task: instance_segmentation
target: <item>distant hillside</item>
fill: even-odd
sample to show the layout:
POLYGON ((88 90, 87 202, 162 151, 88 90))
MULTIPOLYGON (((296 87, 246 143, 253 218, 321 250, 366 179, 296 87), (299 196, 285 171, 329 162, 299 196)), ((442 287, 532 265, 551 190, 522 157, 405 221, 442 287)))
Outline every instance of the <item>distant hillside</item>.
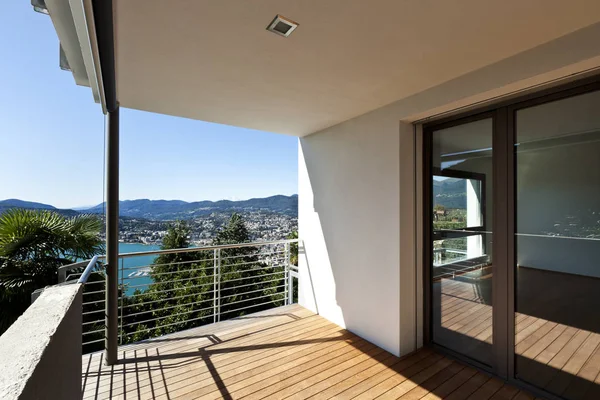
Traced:
MULTIPOLYGON (((265 198, 257 198, 240 201, 221 200, 216 202, 210 201, 187 202, 179 200, 155 200, 141 199, 120 201, 120 213, 121 217, 142 218, 152 220, 164 220, 187 219, 213 214, 213 212, 260 211, 279 213, 297 217, 298 213, 298 195, 289 196, 277 195, 265 198)), ((69 209, 58 209, 50 205, 13 199, 0 201, 0 214, 6 210, 12 208, 43 209, 52 210, 67 216, 89 213, 98 214, 104 214, 104 203, 87 209, 78 208, 77 211, 69 209)))
POLYGON ((47 204, 40 203, 20 200, 18 199, 9 199, 5 200, 0 200, 0 207, 9 208, 17 208, 40 209, 46 209, 50 210, 52 209, 56 209, 55 207, 47 204))
MULTIPOLYGON (((289 196, 277 195, 265 198, 257 198, 240 201, 221 200, 216 202, 210 201, 187 202, 179 200, 150 200, 146 199, 130 200, 120 201, 120 215, 127 217, 161 220, 188 219, 200 216, 208 215, 214 212, 257 211, 263 211, 287 214, 291 216, 297 216, 298 210, 298 195, 289 196)), ((80 211, 86 213, 104 213, 104 202, 92 208, 80 211)))
POLYGON ((31 209, 44 210, 48 210, 53 211, 65 216, 74 216, 79 214, 78 212, 73 210, 67 209, 58 209, 51 205, 40 203, 20 200, 18 199, 8 199, 6 200, 0 200, 0 214, 1 214, 10 209, 15 208, 31 209))
POLYGON ((441 205, 447 208, 451 208, 466 209, 466 181, 462 179, 449 178, 442 181, 433 180, 433 185, 434 205, 441 205))

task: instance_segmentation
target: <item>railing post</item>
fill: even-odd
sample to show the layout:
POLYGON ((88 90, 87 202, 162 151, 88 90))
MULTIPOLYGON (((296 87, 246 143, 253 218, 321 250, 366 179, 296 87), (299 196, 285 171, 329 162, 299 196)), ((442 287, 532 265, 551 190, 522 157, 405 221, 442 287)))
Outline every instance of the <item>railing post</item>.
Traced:
POLYGON ((215 323, 220 321, 221 295, 221 257, 221 253, 220 249, 214 249, 214 257, 213 280, 213 322, 215 323))
POLYGON ((285 244, 285 278, 286 282, 285 289, 285 305, 290 305, 293 301, 293 278, 290 272, 290 259, 291 259, 290 255, 291 247, 289 242, 285 244))
POLYGON ((118 340, 118 317, 119 313, 118 296, 119 289, 118 280, 118 267, 119 202, 119 110, 118 106, 113 110, 109 110, 106 117, 106 249, 107 257, 106 280, 105 323, 105 360, 108 365, 113 365, 117 362, 118 340))
MULTIPOLYGON (((123 292, 120 297, 119 303, 120 313, 119 334, 119 344, 122 345, 123 343, 123 302, 125 294, 124 292, 123 292)), ((124 260, 122 257, 121 262, 120 287, 124 288, 124 260)))
POLYGON ((217 295, 218 291, 218 249, 214 249, 213 252, 213 323, 217 323, 218 305, 217 295))
POLYGON ((217 321, 221 321, 221 249, 217 249, 217 321))

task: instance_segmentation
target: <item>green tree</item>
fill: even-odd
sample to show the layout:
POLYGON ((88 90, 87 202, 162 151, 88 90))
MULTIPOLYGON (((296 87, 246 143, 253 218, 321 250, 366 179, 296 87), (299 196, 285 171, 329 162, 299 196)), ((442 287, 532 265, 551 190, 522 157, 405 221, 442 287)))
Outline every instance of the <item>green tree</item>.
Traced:
MULTIPOLYGON (((213 250, 181 252, 160 255, 153 263, 150 274, 154 282, 144 291, 136 290, 132 296, 124 297, 124 308, 122 337, 124 343, 129 343, 203 325, 213 322, 213 312, 215 304, 214 288, 215 280, 220 284, 221 301, 220 306, 221 319, 227 319, 273 307, 283 304, 284 266, 270 266, 267 262, 261 261, 258 248, 252 247, 221 249, 219 258, 215 259, 213 250), (220 278, 215 275, 215 265, 220 261, 220 278)), ((215 245, 247 243, 251 241, 249 232, 240 214, 233 214, 227 225, 218 232, 214 241, 215 245)), ((169 228, 163 242, 162 249, 188 248, 190 229, 186 222, 177 222, 169 228)), ((273 257, 282 256, 276 253, 273 257)))
MULTIPOLYGON (((212 320, 212 307, 213 303, 212 290, 212 273, 213 261, 205 252, 199 251, 164 254, 159 256, 153 262, 150 273, 153 282, 146 291, 136 290, 131 297, 125 297, 123 327, 124 342, 134 342, 151 337, 158 336, 202 325, 212 320)), ((169 227, 161 245, 162 250, 189 248, 190 225, 183 221, 178 221, 169 227)))
MULTIPOLYGON (((298 244, 299 243, 295 242, 290 244, 290 263, 293 265, 298 266, 298 244)), ((299 232, 295 231, 289 234, 286 238, 291 240, 294 239, 298 239, 298 233, 299 232)))
POLYGON ((99 233, 103 225, 97 216, 81 215, 74 217, 65 217, 55 212, 42 210, 11 209, 0 216, 0 333, 4 332, 29 306, 31 294, 34 290, 58 283, 58 268, 82 259, 87 259, 104 252, 104 248, 99 233))
MULTIPOLYGON (((267 263, 259 261, 259 248, 252 246, 246 246, 238 248, 224 249, 220 251, 221 262, 220 277, 221 308, 222 320, 270 308, 274 305, 281 305, 283 299, 282 295, 283 291, 282 285, 284 280, 283 267, 269 267, 267 263)), ((247 243, 251 241, 249 232, 241 215, 234 213, 231 217, 226 227, 217 233, 214 241, 214 245, 221 245, 247 243)))

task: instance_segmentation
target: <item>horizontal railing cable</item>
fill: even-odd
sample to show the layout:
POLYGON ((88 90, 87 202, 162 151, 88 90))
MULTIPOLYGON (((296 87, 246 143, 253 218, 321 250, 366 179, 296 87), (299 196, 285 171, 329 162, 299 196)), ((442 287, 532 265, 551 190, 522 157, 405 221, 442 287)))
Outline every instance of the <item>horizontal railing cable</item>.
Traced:
MULTIPOLYGON (((298 278, 298 269, 290 263, 290 252, 293 244, 300 243, 297 239, 233 244, 119 254, 119 289, 117 299, 119 306, 118 333, 121 344, 147 339, 183 329, 207 324, 286 304, 293 302, 294 278, 298 278), (152 263, 145 262, 135 266, 137 256, 154 258, 152 263)), ((82 322, 84 351, 98 351, 104 339, 103 303, 107 294, 104 270, 96 268, 98 260, 106 257, 100 256, 88 262, 86 269, 81 273, 82 263, 71 264, 61 270, 62 276, 88 281, 91 273, 98 273, 103 279, 94 278, 84 290, 83 297, 82 322)))

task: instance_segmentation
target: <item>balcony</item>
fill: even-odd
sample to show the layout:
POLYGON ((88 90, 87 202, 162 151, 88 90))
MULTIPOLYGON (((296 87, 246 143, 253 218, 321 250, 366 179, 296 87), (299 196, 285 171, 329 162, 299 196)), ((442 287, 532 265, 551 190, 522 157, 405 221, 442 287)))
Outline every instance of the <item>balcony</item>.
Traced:
POLYGON ((101 352, 84 355, 82 359, 82 383, 84 399, 169 399, 298 398, 374 398, 433 399, 439 398, 452 399, 478 398, 509 399, 533 399, 528 394, 463 364, 440 355, 429 349, 423 349, 405 357, 399 358, 298 305, 289 305, 133 344, 119 347, 119 362, 113 366, 105 366, 101 352))
POLYGON ((104 327, 104 304, 107 296, 104 265, 95 258, 82 271, 82 262, 61 269, 60 275, 65 282, 44 291, 26 313, 0 340, 0 350, 18 360, 4 361, 16 372, 21 364, 26 372, 17 377, 9 374, 0 378, 0 394, 5 398, 74 398, 93 399, 298 398, 409 398, 422 399, 503 398, 524 399, 533 397, 491 376, 425 348, 399 358, 303 307, 295 304, 296 267, 290 262, 295 240, 171 250, 120 255, 118 337, 117 361, 108 366, 103 347, 112 331, 104 327), (11 354, 14 342, 20 342, 17 352, 11 354), (49 385, 54 379, 62 383, 49 385))

